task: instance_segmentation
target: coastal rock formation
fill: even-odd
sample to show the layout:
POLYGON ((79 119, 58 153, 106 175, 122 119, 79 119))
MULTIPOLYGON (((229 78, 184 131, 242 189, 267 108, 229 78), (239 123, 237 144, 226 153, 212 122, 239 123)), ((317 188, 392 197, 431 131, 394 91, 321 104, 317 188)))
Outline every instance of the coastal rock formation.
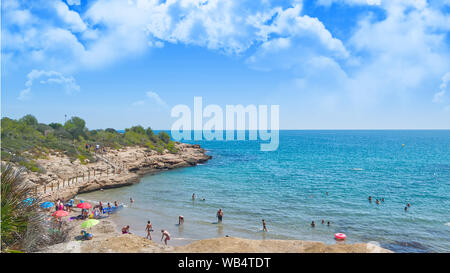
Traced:
POLYGON ((66 199, 72 198, 77 194, 102 189, 131 185, 139 182, 142 175, 152 173, 183 167, 194 166, 199 163, 207 162, 212 156, 206 155, 205 150, 198 145, 194 145, 183 143, 175 143, 176 153, 171 153, 166 150, 161 154, 145 147, 135 146, 128 146, 118 149, 111 149, 103 153, 97 155, 97 162, 82 164, 79 160, 71 161, 70 158, 63 153, 57 152, 52 152, 44 158, 35 159, 36 161, 45 171, 44 173, 25 171, 23 174, 24 180, 36 187, 37 191, 44 197, 50 200, 60 198, 66 199))

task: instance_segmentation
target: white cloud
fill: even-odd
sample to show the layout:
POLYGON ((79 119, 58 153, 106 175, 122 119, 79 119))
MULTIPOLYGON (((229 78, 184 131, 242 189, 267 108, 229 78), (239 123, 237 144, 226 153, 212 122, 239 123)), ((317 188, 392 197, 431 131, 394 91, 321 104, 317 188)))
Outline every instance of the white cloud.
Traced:
POLYGON ((81 0, 67 0, 67 4, 72 6, 73 5, 79 5, 81 4, 81 0))
POLYGON ((80 87, 72 76, 66 76, 59 72, 55 71, 49 71, 39 70, 33 69, 27 76, 27 80, 25 84, 25 89, 20 92, 18 99, 21 100, 29 99, 31 96, 31 90, 34 82, 38 79, 43 78, 40 82, 40 84, 59 84, 63 86, 67 94, 71 94, 80 90, 80 87))
POLYGON ((167 109, 168 107, 167 103, 163 100, 160 97, 157 93, 150 91, 149 91, 145 93, 146 99, 142 100, 135 101, 132 105, 135 106, 143 106, 147 104, 147 103, 151 103, 156 105, 160 107, 161 108, 167 109))
POLYGON ((68 6, 64 3, 59 1, 55 1, 54 4, 54 8, 55 8, 58 15, 63 21, 65 23, 66 23, 73 32, 81 32, 85 30, 86 30, 86 26, 82 19, 81 19, 79 14, 75 11, 69 10, 68 6))
MULTIPOLYGON (((436 103, 444 103, 446 100, 446 93, 448 90, 448 84, 450 81, 450 72, 447 72, 442 78, 442 82, 440 86, 440 91, 435 93, 433 98, 433 102, 436 103)), ((448 106, 449 108, 450 106, 450 105, 448 106)))

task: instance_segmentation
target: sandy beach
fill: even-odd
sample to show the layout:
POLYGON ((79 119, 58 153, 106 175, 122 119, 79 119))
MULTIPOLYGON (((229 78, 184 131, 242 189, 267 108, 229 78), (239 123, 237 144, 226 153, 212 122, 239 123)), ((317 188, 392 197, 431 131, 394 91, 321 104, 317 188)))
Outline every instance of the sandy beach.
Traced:
MULTIPOLYGON (((199 240, 187 245, 181 246, 171 246, 169 240, 169 245, 166 246, 159 242, 161 234, 158 230, 152 233, 153 241, 134 234, 121 234, 118 228, 111 219, 105 218, 100 220, 99 224, 87 230, 95 235, 92 240, 82 240, 80 234, 82 229, 81 226, 82 220, 73 220, 66 223, 72 228, 67 242, 56 244, 41 250, 42 253, 393 253, 391 251, 369 243, 350 244, 340 243, 329 245, 319 242, 295 240, 254 240, 232 237, 213 238, 209 239, 199 240)), ((81 210, 76 207, 71 214, 71 216, 78 215, 81 210)))

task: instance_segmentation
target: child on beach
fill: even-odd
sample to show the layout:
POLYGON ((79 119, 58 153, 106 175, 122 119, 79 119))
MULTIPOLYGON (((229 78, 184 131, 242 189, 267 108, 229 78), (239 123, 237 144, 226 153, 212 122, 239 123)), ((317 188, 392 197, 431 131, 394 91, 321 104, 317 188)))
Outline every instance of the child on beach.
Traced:
POLYGON ((131 234, 130 230, 129 232, 130 227, 128 224, 126 227, 125 225, 122 229, 122 234, 131 234))
POLYGON ((162 233, 161 242, 165 236, 164 243, 165 241, 165 245, 167 245, 167 241, 170 240, 170 235, 166 230, 162 229, 161 231, 162 233))

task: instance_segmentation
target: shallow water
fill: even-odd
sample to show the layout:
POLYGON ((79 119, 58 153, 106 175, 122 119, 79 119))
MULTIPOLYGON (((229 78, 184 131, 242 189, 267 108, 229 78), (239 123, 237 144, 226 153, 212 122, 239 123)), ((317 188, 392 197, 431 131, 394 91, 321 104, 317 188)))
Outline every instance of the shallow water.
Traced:
POLYGON ((321 241, 334 244, 333 234, 337 232, 346 233, 348 243, 373 241, 396 252, 450 252, 450 131, 280 131, 280 148, 274 152, 259 152, 259 143, 254 141, 205 141, 195 142, 206 148, 213 159, 202 165, 145 176, 140 183, 132 186, 83 194, 78 197, 88 200, 119 201, 128 205, 112 218, 120 225, 130 224, 132 232, 145 236, 146 221, 150 219, 154 227, 153 239, 159 241, 161 236, 160 229, 167 229, 173 237, 169 244, 176 245, 188 243, 194 240, 228 235, 253 239, 296 239, 321 241), (224 210, 224 224, 217 224, 216 213, 220 207, 224 210), (261 219, 266 220, 269 233, 262 232, 261 219), (185 224, 177 227, 178 215, 184 215, 185 224), (321 219, 332 222, 330 227, 321 224, 321 219), (375 204, 375 198, 384 198, 380 205, 375 204), (403 209, 408 202, 412 205, 406 213, 403 209), (191 201, 192 192, 196 194, 197 200, 191 201), (131 196, 135 199, 135 203, 128 204, 131 196), (370 194, 373 198, 373 203, 367 202, 370 194), (317 227, 311 228, 311 221, 315 221, 317 227))

